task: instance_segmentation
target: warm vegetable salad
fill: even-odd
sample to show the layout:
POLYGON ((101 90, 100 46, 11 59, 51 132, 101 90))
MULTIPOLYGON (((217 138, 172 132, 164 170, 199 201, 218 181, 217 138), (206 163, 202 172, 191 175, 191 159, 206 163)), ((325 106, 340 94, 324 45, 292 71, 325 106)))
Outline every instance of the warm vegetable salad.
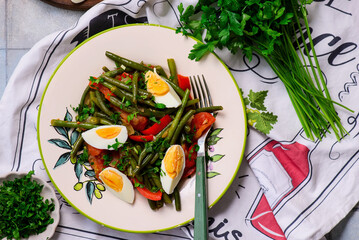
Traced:
POLYGON ((169 78, 161 66, 138 63, 122 57, 110 52, 106 52, 106 56, 114 61, 117 67, 113 70, 103 67, 103 73, 99 76, 90 76, 88 85, 84 91, 79 106, 73 109, 77 112, 76 121, 67 121, 56 119, 51 120, 51 126, 74 128, 82 134, 73 145, 70 157, 72 164, 80 161, 89 163, 94 170, 96 179, 104 184, 109 191, 122 200, 130 203, 134 203, 135 189, 147 199, 151 208, 155 210, 162 207, 164 203, 169 204, 174 200, 177 212, 181 209, 178 185, 181 180, 190 176, 195 172, 196 153, 198 149, 197 140, 215 121, 215 117, 211 113, 222 110, 221 106, 202 108, 196 107, 199 100, 190 97, 190 78, 178 74, 174 59, 168 59, 169 78))

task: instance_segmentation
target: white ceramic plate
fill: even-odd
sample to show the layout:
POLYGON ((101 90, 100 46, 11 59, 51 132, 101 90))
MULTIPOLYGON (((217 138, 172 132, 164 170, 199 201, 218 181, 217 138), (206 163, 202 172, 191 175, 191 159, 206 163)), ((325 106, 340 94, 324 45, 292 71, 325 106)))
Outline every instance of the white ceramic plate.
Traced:
MULTIPOLYGON (((51 212, 50 216, 55 220, 52 224, 48 225, 45 231, 37 235, 32 235, 27 238, 27 240, 45 239, 50 239, 53 235, 59 222, 60 218, 60 211, 59 202, 57 198, 54 190, 47 182, 40 178, 32 174, 31 179, 44 186, 41 193, 41 196, 43 196, 44 200, 49 199, 49 200, 54 199, 53 203, 55 204, 55 209, 51 212)), ((28 174, 24 172, 10 172, 2 176, 0 176, 0 185, 2 185, 3 181, 12 181, 17 178, 20 178, 28 174)))
MULTIPOLYGON (((176 62, 178 73, 187 76, 202 74, 206 77, 213 99, 214 105, 222 105, 225 109, 218 114, 209 154, 214 157, 214 161, 209 163, 208 196, 208 202, 211 207, 222 197, 235 177, 240 165, 244 150, 246 137, 246 122, 243 101, 235 81, 229 71, 220 59, 213 54, 208 55, 198 62, 188 59, 188 54, 196 41, 178 34, 172 29, 156 25, 139 24, 123 26, 105 31, 91 38, 72 51, 61 63, 51 78, 43 95, 39 111, 38 122, 38 138, 41 155, 48 174, 57 189, 61 194, 74 208, 87 217, 100 224, 114 229, 131 232, 153 232, 167 230, 184 224, 192 220, 194 215, 194 178, 185 181, 181 186, 180 190, 182 205, 182 209, 179 213, 171 206, 166 206, 157 211, 152 211, 149 207, 147 201, 136 192, 134 204, 130 205, 114 197, 107 191, 97 191, 95 182, 88 181, 90 173, 80 166, 75 166, 68 159, 71 142, 71 131, 55 130, 50 124, 51 119, 64 118, 67 110, 73 116, 72 108, 78 105, 83 91, 88 83, 89 76, 100 76, 103 66, 114 68, 114 63, 105 56, 105 51, 110 51, 119 55, 138 62, 142 61, 156 65, 162 65, 168 73, 167 58, 174 58, 176 62), (77 182, 83 182, 81 190, 75 191, 74 187, 77 182)), ((76 186, 81 188, 81 183, 76 186)))

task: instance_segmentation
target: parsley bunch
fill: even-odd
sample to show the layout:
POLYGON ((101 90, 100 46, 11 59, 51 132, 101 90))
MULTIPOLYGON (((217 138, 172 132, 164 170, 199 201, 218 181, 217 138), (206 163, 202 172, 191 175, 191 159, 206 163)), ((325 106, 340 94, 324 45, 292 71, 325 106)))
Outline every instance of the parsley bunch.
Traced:
POLYGON ((27 238, 31 235, 38 234, 45 231, 48 225, 53 223, 54 221, 49 214, 54 210, 55 205, 47 199, 43 202, 43 197, 40 195, 43 188, 43 185, 31 180, 31 176, 34 172, 30 171, 27 175, 21 178, 14 179, 13 181, 4 181, 2 186, 0 186, 0 238, 15 239, 27 238))
POLYGON ((221 49, 227 48, 234 54, 240 51, 251 61, 254 52, 264 58, 286 87, 290 99, 307 136, 313 140, 315 136, 320 139, 328 130, 329 125, 339 140, 346 132, 334 108, 334 103, 344 107, 331 99, 322 73, 318 62, 310 33, 305 5, 311 3, 312 0, 205 0, 199 0, 196 6, 189 5, 185 10, 181 3, 178 7, 182 24, 177 30, 185 35, 190 35, 202 41, 194 45, 189 55, 189 59, 199 60, 208 53, 213 51, 217 48, 221 49), (304 36, 304 28, 308 37, 308 43, 304 36), (303 49, 300 42, 305 42, 303 49), (313 59, 307 56, 313 55, 313 59))

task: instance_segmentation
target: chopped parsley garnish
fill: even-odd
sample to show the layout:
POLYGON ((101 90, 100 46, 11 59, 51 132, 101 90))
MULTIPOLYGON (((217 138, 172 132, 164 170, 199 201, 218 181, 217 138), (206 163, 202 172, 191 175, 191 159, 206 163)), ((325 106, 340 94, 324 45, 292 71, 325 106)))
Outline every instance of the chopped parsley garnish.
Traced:
POLYGON ((166 105, 161 103, 156 103, 155 106, 155 108, 160 109, 165 109, 166 107, 166 105))
POLYGON ((87 148, 84 148, 83 152, 82 153, 78 155, 78 162, 81 164, 85 164, 83 163, 88 162, 88 157, 89 157, 87 148))
POLYGON ((93 115, 95 111, 95 109, 94 105, 90 106, 86 105, 84 105, 81 109, 80 106, 76 108, 73 108, 74 111, 78 113, 77 117, 76 117, 78 121, 82 122, 83 121, 87 119, 88 117, 93 115))
POLYGON ((112 156, 107 154, 103 155, 104 164, 105 166, 109 166, 109 164, 110 164, 112 160, 112 156))
POLYGON ((115 125, 119 120, 119 114, 117 113, 115 113, 110 116, 110 118, 114 121, 115 125))
POLYGON ((139 113, 135 112, 133 113, 128 115, 127 118, 128 122, 129 122, 134 119, 137 115, 139 113))
POLYGON ((90 76, 89 80, 91 83, 92 84, 96 83, 97 84, 105 81, 104 80, 102 77, 96 78, 92 76, 90 76))
POLYGON ((153 116, 148 119, 156 123, 160 124, 161 122, 160 121, 156 119, 157 118, 153 116))
POLYGON ((115 142, 113 145, 108 145, 107 149, 108 148, 110 151, 112 149, 116 151, 123 145, 122 143, 118 142, 118 140, 116 137, 115 142))
POLYGON ((0 188, 0 238, 15 239, 27 238, 31 235, 35 235, 44 232, 49 224, 52 224, 54 221, 49 214, 56 208, 52 200, 44 200, 41 194, 43 187, 44 186, 31 179, 31 175, 33 175, 35 171, 30 171, 26 176, 12 180, 4 181, 0 188))

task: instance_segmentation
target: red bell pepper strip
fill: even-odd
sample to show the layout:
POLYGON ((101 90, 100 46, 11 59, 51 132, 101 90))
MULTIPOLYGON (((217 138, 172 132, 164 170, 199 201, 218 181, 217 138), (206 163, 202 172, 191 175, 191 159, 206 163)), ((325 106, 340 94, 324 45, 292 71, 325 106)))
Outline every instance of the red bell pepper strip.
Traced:
POLYGON ((180 75, 179 73, 178 76, 178 84, 181 89, 185 91, 187 89, 191 90, 189 89, 191 89, 189 77, 180 75))
POLYGON ((150 127, 140 132, 143 134, 148 135, 155 135, 165 128, 172 120, 172 118, 168 115, 166 115, 160 119, 160 123, 156 123, 154 124, 150 127))
POLYGON ((139 142, 146 142, 153 141, 154 139, 154 135, 130 135, 129 138, 134 141, 139 142))
MULTIPOLYGON (((135 188, 139 191, 139 193, 142 195, 146 198, 154 201, 158 201, 162 199, 162 193, 159 189, 157 192, 152 192, 145 187, 141 187, 139 186, 135 188)), ((141 184, 136 178, 136 180, 132 178, 132 181, 134 185, 136 181, 138 183, 143 186, 142 182, 141 184)))

